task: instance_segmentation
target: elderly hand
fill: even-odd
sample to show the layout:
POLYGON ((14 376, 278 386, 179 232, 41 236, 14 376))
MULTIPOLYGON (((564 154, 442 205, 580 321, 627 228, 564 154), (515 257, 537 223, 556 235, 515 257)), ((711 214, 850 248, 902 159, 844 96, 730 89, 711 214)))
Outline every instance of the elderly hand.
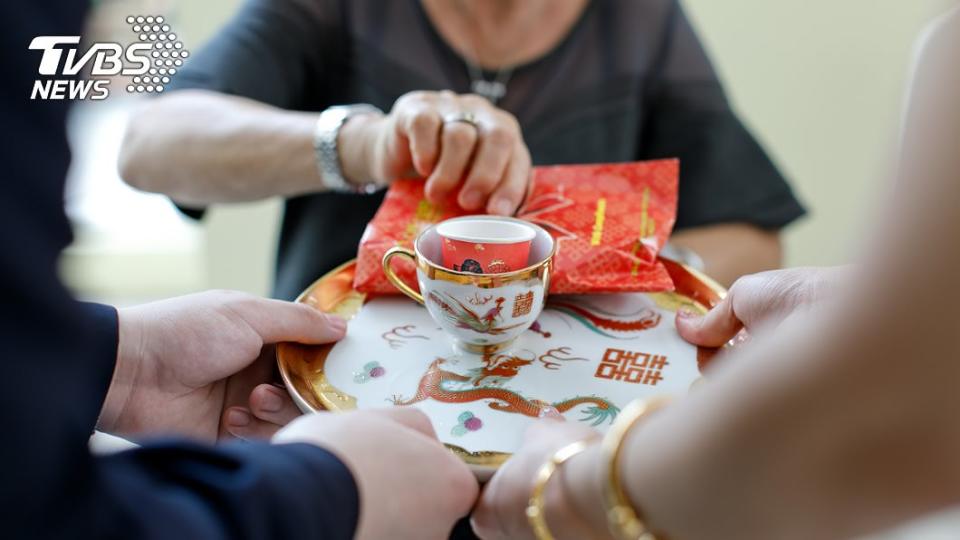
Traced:
POLYGON ((345 413, 320 413, 303 416, 279 431, 273 439, 274 443, 306 442, 325 448, 339 457, 352 472, 360 495, 360 517, 355 537, 362 540, 387 539, 445 540, 458 520, 469 512, 477 497, 478 487, 477 481, 467 466, 438 441, 429 419, 418 409, 403 407, 389 409, 356 411, 345 413))
POLYGON ((335 341, 343 337, 347 324, 340 318, 324 314, 306 305, 266 299, 231 291, 211 291, 119 310, 119 341, 117 366, 98 424, 98 430, 125 436, 173 434, 213 441, 229 432, 237 436, 266 438, 299 414, 286 392, 269 384, 275 364, 270 344, 283 341, 317 344, 335 341))
MULTIPOLYGON (((483 540, 506 539, 531 539, 535 538, 525 513, 538 470, 556 451, 571 443, 585 440, 599 443, 600 433, 579 423, 568 423, 545 418, 528 429, 523 446, 497 472, 486 486, 473 513, 472 524, 474 532, 483 540)), ((594 511, 584 512, 578 503, 585 498, 591 499, 600 508, 598 476, 593 474, 596 455, 596 443, 587 451, 570 459, 556 471, 547 484, 544 494, 544 511, 549 529, 556 538, 584 540, 608 538, 607 529, 594 511), (579 469, 587 469, 591 473, 570 475, 575 461, 589 464, 579 469)))
POLYGON ((830 268, 800 268, 771 271, 745 276, 739 279, 731 286, 726 297, 706 315, 701 317, 683 309, 677 313, 676 324, 679 334, 690 343, 707 347, 718 347, 725 344, 742 330, 751 332, 759 325, 777 325, 797 310, 810 307, 833 296, 848 271, 843 267, 830 268))
POLYGON ((398 99, 387 117, 347 122, 340 134, 345 146, 356 146, 350 139, 359 137, 364 152, 353 152, 346 148, 341 151, 345 175, 354 179, 372 179, 386 184, 396 178, 418 175, 427 178, 426 197, 433 202, 440 202, 452 193, 457 192, 457 202, 465 209, 503 215, 512 215, 522 202, 526 192, 531 170, 531 159, 516 118, 477 95, 458 95, 448 91, 435 92, 418 91, 409 93, 398 99))

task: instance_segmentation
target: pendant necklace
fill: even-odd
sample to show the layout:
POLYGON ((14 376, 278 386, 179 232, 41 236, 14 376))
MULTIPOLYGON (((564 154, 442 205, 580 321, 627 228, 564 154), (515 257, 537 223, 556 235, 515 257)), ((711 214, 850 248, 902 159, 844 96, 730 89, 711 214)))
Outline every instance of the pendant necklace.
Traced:
MULTIPOLYGON (((469 58, 464 57, 463 61, 467 69, 470 80, 470 88, 472 92, 485 98, 495 105, 505 96, 509 82, 514 72, 515 66, 501 67, 496 71, 492 80, 486 79, 480 66, 469 58)), ((469 9, 463 4, 458 2, 460 10, 467 20, 472 22, 475 18, 469 9)), ((476 44, 472 35, 469 44, 469 51, 473 59, 479 61, 476 44)))
POLYGON ((482 69, 468 59, 464 59, 471 81, 470 87, 472 92, 485 98, 495 105, 503 98, 507 91, 507 86, 514 70, 512 66, 498 69, 495 74, 493 80, 487 80, 484 76, 482 69))

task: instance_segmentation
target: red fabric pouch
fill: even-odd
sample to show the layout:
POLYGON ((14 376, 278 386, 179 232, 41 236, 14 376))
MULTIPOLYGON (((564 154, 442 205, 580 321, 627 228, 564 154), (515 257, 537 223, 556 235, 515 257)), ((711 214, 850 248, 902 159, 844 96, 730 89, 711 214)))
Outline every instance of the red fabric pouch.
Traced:
MULTIPOLYGON (((558 242, 550 290, 552 294, 634 292, 652 292, 672 289, 672 281, 656 256, 668 239, 675 222, 680 162, 676 160, 611 164, 534 167, 528 198, 515 216, 545 228, 558 242)), ((386 250, 398 245, 410 247, 419 233, 431 225, 450 218, 470 214, 459 207, 453 199, 437 206, 425 200, 423 180, 398 180, 391 185, 380 208, 367 227, 360 243, 354 285, 359 291, 385 294, 400 293, 387 280, 382 270, 381 260, 386 250)), ((408 261, 397 259, 395 271, 407 283, 416 285, 415 270, 408 261)))

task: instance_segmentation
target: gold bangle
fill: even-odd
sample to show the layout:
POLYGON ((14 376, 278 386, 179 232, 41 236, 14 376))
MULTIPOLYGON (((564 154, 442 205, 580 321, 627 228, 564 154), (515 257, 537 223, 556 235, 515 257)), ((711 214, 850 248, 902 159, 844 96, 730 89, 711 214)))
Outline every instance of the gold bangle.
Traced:
POLYGON ((609 529, 615 538, 622 540, 657 540, 656 536, 649 529, 627 496, 620 479, 619 464, 626 437, 630 431, 638 422, 649 414, 663 407, 669 401, 664 398, 655 398, 651 400, 635 400, 621 411, 601 442, 601 447, 606 481, 603 492, 603 500, 609 529))
POLYGON ((589 445, 588 441, 579 441, 566 445, 558 450, 538 469, 534 486, 526 510, 526 516, 537 540, 554 540, 554 537, 550 531, 546 521, 544 495, 547 484, 559 467, 568 460, 587 449, 589 445))

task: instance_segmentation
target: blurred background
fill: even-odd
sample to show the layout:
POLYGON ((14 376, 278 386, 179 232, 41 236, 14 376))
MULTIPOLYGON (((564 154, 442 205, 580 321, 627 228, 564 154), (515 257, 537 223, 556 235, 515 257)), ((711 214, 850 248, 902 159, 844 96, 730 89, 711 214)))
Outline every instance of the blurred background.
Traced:
MULTIPOLYGON (((697 25, 741 115, 774 156, 812 213, 786 232, 787 265, 819 265, 844 263, 851 257, 869 210, 884 192, 914 40, 927 22, 946 7, 948 0, 819 0, 764 2, 753 0, 684 0, 684 4, 697 25)), ((233 288, 266 295, 270 290, 280 205, 278 201, 215 207, 201 224, 182 218, 165 198, 136 192, 122 184, 116 173, 116 156, 127 113, 137 100, 117 91, 107 102, 85 102, 75 108, 70 127, 75 153, 67 200, 78 238, 63 259, 63 276, 82 297, 123 305, 209 288, 233 288)), ((129 14, 163 14, 188 48, 195 51, 231 16, 242 0, 100 0, 89 36, 99 39, 127 30, 122 21, 129 14)))

